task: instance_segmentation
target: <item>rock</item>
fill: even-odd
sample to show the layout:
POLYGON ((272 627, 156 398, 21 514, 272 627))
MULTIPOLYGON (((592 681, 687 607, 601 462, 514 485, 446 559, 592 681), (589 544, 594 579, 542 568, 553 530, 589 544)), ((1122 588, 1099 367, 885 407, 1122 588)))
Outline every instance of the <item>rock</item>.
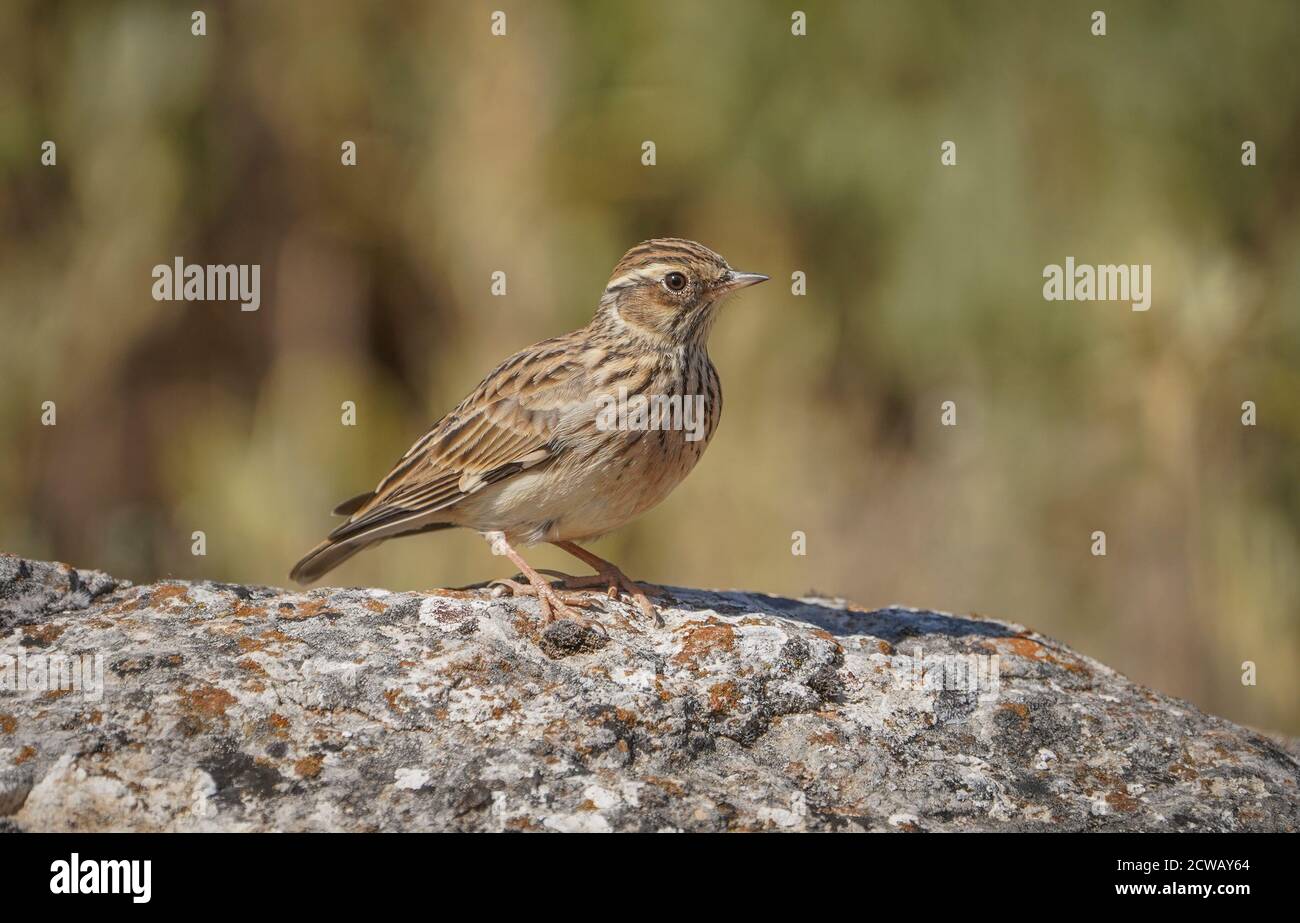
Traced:
POLYGON ((367 588, 288 590, 166 580, 141 587, 94 572, 0 555, 0 829, 63 830, 1300 830, 1300 763, 1282 744, 1131 682, 1103 665, 1016 624, 899 608, 865 611, 838 600, 670 588, 658 599, 665 626, 645 624, 632 605, 592 596, 592 611, 609 635, 567 622, 540 627, 535 599, 495 598, 485 589, 400 593, 367 588))
POLYGON ((54 613, 70 609, 83 609, 99 596, 113 589, 117 582, 107 575, 97 571, 78 570, 59 563, 35 563, 10 555, 0 554, 0 632, 6 632, 16 626, 39 623, 54 613))

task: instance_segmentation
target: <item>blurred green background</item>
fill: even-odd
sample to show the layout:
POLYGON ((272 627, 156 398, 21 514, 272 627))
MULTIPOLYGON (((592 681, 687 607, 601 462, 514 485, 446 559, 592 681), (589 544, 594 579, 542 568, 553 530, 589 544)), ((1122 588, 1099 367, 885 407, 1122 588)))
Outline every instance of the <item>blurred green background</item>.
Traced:
MULTIPOLYGON (((2 2, 0 21, 0 549, 148 580, 165 575, 284 585, 290 565, 331 527, 330 506, 372 485, 419 434, 511 351, 588 321, 612 265, 628 246, 653 235, 698 238, 740 267, 776 277, 727 308, 710 344, 727 396, 722 428, 699 467, 665 504, 593 548, 649 581, 799 594, 813 588, 873 607, 894 602, 1013 619, 1060 638, 1139 680, 1256 727, 1300 731, 1300 97, 1300 6, 1292 3, 695 2, 2 2), (262 264, 262 307, 153 301, 151 268, 179 256, 190 262, 262 264), (1152 263, 1154 306, 1043 301, 1042 268, 1070 256, 1083 263, 1152 263), (790 9, 808 12, 808 36, 791 37, 790 9), (1090 35, 1090 11, 1106 9, 1108 36, 1090 35), (508 272, 508 297, 489 295, 492 271, 508 272), (57 167, 40 166, 40 143, 57 141, 57 167), (508 36, 490 35, 492 10, 506 9, 508 36), (939 165, 942 141, 958 143, 958 166, 939 165), (192 9, 207 12, 207 37, 190 35, 192 9), (358 143, 358 167, 340 165, 342 141, 358 143), (938 425, 944 400, 957 402, 958 426, 938 425), (1258 403, 1259 426, 1241 426, 1242 401, 1258 403), (1242 141, 1258 144, 1259 166, 1240 165, 1242 141), (1094 529, 1108 533, 1108 556, 1089 554, 1094 529), (192 531, 207 533, 207 558, 191 556, 192 531), (808 273, 807 297, 790 295, 793 271, 808 273), (40 425, 42 401, 57 403, 57 427, 40 425), (642 141, 657 142, 658 165, 641 166, 642 141), (1258 664, 1258 686, 1241 685, 1245 660, 1258 664), (807 556, 791 555, 793 531, 807 533, 807 556), (346 400, 356 401, 358 426, 340 425, 346 400)), ((401 589, 462 584, 508 574, 475 534, 456 532, 392 542, 355 558, 328 580, 401 589)), ((573 569, 567 555, 543 547, 534 564, 573 569)))

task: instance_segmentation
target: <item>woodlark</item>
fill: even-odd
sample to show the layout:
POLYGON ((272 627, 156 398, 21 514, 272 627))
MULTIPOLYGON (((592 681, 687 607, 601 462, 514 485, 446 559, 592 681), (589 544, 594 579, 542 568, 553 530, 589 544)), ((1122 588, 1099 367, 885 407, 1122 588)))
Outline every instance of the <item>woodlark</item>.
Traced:
POLYGON ((612 600, 625 591, 656 623, 659 619, 644 590, 617 567, 579 546, 621 526, 662 501, 695 466, 718 426, 722 401, 720 382, 705 347, 722 301, 736 290, 768 280, 766 275, 734 271, 721 256, 696 242, 670 238, 647 241, 630 249, 616 265, 591 322, 582 329, 532 345, 502 362, 455 408, 418 440, 374 489, 342 503, 333 512, 349 517, 294 567, 290 577, 301 583, 314 581, 362 549, 390 538, 456 527, 477 530, 516 565, 527 582, 497 581, 518 593, 538 596, 546 621, 558 611, 585 623, 569 606, 581 604, 567 590, 602 586, 612 600), (548 582, 519 555, 516 547, 551 542, 598 571, 594 576, 548 582))

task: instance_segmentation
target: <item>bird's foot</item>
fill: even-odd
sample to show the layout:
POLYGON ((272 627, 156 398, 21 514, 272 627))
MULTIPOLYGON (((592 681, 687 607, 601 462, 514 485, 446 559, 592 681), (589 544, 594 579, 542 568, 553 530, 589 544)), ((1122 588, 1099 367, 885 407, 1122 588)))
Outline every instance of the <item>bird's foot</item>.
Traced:
POLYGON ((647 594, 647 590, 652 591, 660 589, 652 585, 639 583, 630 579, 619 568, 611 567, 592 575, 576 577, 565 576, 554 585, 567 590, 576 590, 600 587, 605 589, 605 595, 612 600, 620 599, 620 591, 635 601, 643 616, 650 620, 658 627, 663 627, 663 621, 647 594))
POLYGON ((630 579, 615 564, 600 557, 571 541, 564 540, 551 542, 557 547, 572 555, 594 569, 597 573, 589 577, 569 578, 565 585, 572 588, 587 586, 604 586, 610 599, 618 599, 620 590, 636 601, 641 613, 658 627, 663 627, 663 622, 658 612, 649 599, 647 592, 662 592, 663 588, 648 584, 640 584, 630 579))
POLYGON ((514 596, 531 596, 537 598, 541 607, 544 623, 549 624, 561 616, 607 636, 607 631, 599 622, 581 614, 574 607, 584 606, 585 600, 575 594, 564 593, 558 585, 541 580, 525 582, 508 578, 493 580, 489 585, 494 596, 500 596, 509 593, 514 596))

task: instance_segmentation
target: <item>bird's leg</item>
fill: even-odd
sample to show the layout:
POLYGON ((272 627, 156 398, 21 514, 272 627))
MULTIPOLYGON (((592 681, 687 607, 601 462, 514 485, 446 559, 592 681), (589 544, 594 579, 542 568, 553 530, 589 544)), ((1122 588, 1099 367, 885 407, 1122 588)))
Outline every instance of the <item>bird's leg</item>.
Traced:
POLYGON ((506 555, 519 569, 528 582, 527 585, 508 579, 494 581, 494 583, 509 587, 515 595, 532 595, 538 598, 545 622, 549 623, 554 620, 557 611, 566 617, 585 625, 593 624, 590 620, 576 613, 558 592, 510 546, 502 532, 485 533, 484 537, 491 543, 494 553, 506 555))
POLYGON ((594 586, 606 586, 609 599, 617 599, 620 589, 635 600, 642 613, 656 625, 662 627, 663 623, 661 618, 645 592, 646 585, 637 583, 629 578, 614 564, 569 541, 557 541, 552 543, 595 569, 598 574, 587 577, 571 578, 561 582, 567 588, 575 588, 594 586))

